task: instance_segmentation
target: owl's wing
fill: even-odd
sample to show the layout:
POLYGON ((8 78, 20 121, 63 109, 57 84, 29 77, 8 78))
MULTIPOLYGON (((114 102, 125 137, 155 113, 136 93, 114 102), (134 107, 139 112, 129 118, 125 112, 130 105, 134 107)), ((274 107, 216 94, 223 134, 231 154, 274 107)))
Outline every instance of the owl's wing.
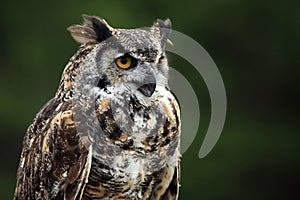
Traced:
POLYGON ((163 168, 156 179, 156 184, 153 185, 153 190, 152 190, 150 199, 161 200, 178 200, 179 192, 180 166, 178 163, 178 166, 167 166, 163 168))
POLYGON ((54 98, 48 102, 36 116, 33 122, 29 127, 23 141, 23 147, 17 177, 17 182, 14 199, 16 200, 33 199, 58 199, 73 200, 81 196, 90 171, 91 161, 91 151, 84 145, 79 142, 79 137, 74 124, 71 102, 62 102, 54 98))
POLYGON ((178 200, 179 192, 180 173, 180 166, 179 163, 177 167, 175 167, 173 177, 165 193, 162 197, 161 199, 164 200, 178 200))
MULTIPOLYGON (((160 199, 163 200, 178 200, 179 196, 180 176, 181 172, 180 165, 180 156, 179 156, 177 160, 177 165, 175 166, 167 166, 162 172, 162 176, 165 177, 168 175, 172 175, 172 178, 170 183, 169 183, 167 188, 165 192, 160 199)), ((177 134, 173 140, 175 144, 179 145, 180 137, 181 130, 180 113, 180 106, 176 96, 169 90, 172 95, 172 96, 169 100, 172 108, 172 112, 169 112, 173 114, 174 115, 168 115, 169 120, 170 119, 175 118, 176 123, 177 127, 177 134)), ((180 155, 180 145, 177 148, 178 155, 180 155)))

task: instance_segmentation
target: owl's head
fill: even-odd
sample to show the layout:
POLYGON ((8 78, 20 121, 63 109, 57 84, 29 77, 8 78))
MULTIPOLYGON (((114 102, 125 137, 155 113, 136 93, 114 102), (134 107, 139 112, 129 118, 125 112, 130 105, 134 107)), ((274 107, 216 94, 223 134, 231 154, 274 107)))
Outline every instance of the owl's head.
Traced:
POLYGON ((95 16, 89 16, 83 15, 84 25, 74 25, 68 28, 71 34, 76 41, 84 45, 89 44, 94 44, 94 49, 87 55, 84 66, 86 73, 92 75, 94 70, 98 69, 99 80, 98 87, 103 88, 108 86, 117 87, 121 86, 126 88, 137 96, 144 98, 151 97, 158 87, 167 88, 168 70, 168 66, 164 48, 168 40, 171 29, 171 23, 169 19, 165 20, 157 20, 149 30, 135 29, 115 29, 108 25, 106 21, 95 16))

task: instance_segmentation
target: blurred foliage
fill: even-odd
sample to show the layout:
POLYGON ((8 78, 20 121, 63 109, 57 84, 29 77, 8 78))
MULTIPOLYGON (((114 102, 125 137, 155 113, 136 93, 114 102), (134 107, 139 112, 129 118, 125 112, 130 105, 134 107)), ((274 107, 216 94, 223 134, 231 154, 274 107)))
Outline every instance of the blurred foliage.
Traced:
MULTIPOLYGON (((209 98, 203 81, 189 68, 182 70, 190 79, 200 99, 201 121, 200 128, 197 138, 182 158, 182 176, 181 199, 289 199, 299 199, 300 178, 299 133, 299 106, 300 94, 299 90, 300 70, 299 48, 300 22, 299 1, 218 0, 204 1, 166 1, 162 0, 142 1, 103 1, 99 0, 81 1, 19 1, 13 0, 1 5, 0 10, 0 89, 1 93, 0 104, 0 123, 1 127, 0 140, 0 199, 11 199, 14 191, 15 177, 23 136, 34 115, 55 92, 64 66, 78 47, 66 30, 69 25, 82 22, 81 13, 97 15, 106 19, 113 27, 130 28, 150 26, 156 18, 171 18, 175 30, 185 33, 199 42, 210 54, 218 66, 224 81, 228 97, 228 110, 226 123, 220 139, 211 153, 203 159, 198 159, 198 152, 208 124, 209 116, 209 98)), ((172 65, 178 68, 186 65, 183 60, 171 57, 172 65)))

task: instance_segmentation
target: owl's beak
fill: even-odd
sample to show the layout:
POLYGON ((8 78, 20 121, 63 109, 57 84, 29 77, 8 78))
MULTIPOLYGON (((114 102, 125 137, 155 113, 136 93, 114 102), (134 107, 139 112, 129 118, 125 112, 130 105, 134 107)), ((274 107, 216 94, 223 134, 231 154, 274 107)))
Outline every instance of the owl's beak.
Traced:
POLYGON ((154 93, 156 87, 156 83, 149 83, 145 84, 139 87, 138 90, 139 91, 146 96, 149 97, 154 93))

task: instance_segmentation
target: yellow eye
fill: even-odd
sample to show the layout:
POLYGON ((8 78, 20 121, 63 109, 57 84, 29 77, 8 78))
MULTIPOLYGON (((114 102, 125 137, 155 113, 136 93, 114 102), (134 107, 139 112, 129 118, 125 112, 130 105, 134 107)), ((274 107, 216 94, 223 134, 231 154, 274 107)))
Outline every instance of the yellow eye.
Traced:
POLYGON ((116 65, 120 68, 125 69, 126 69, 130 68, 132 65, 132 58, 128 56, 122 56, 118 58, 115 60, 116 65))

